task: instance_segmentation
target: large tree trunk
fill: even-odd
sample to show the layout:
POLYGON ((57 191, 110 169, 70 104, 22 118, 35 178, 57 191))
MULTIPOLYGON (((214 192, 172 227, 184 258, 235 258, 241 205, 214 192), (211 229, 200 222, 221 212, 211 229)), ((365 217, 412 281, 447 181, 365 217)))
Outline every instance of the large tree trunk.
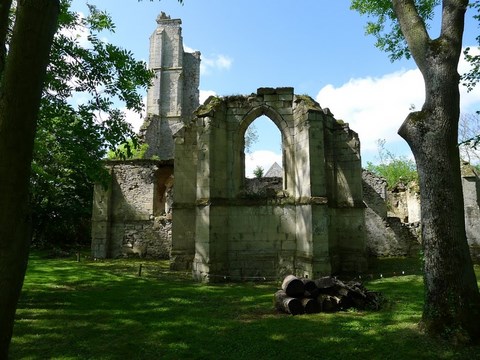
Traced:
POLYGON ((44 78, 48 61, 48 56, 55 31, 59 10, 59 0, 18 0, 15 24, 4 69, 1 74, 0 93, 0 359, 6 359, 12 334, 15 311, 22 286, 27 264, 30 235, 29 206, 28 204, 30 171, 37 116, 39 108, 44 78))
POLYGON ((468 0, 447 0, 443 1, 442 28, 441 36, 435 40, 429 39, 424 28, 423 22, 418 22, 418 17, 407 12, 413 5, 413 0, 400 0, 394 2, 396 12, 413 56, 424 78, 426 97, 422 110, 409 115, 398 132, 408 143, 415 157, 419 176, 420 187, 424 265, 425 300, 422 325, 428 333, 444 335, 452 334, 456 341, 478 341, 480 337, 480 297, 466 238, 459 154, 457 143, 460 99, 457 67, 461 49, 464 15, 468 0))

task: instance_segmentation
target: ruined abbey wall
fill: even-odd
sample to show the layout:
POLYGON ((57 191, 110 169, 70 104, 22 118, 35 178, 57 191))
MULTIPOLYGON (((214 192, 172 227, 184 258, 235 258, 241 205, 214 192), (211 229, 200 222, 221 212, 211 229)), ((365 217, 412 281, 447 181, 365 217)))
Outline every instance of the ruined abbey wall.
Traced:
MULTIPOLYGON (((385 181, 367 172, 361 172, 360 143, 356 133, 308 96, 294 94, 293 88, 261 88, 249 95, 212 97, 199 107, 199 92, 200 52, 186 53, 183 49, 180 21, 161 14, 157 19, 157 26, 150 39, 150 67, 156 75, 147 96, 147 117, 139 136, 149 146, 144 160, 106 161, 112 181, 107 187, 99 184, 95 186, 92 226, 92 256, 100 258, 132 255, 137 256, 170 259, 172 269, 190 269, 195 278, 202 281, 216 281, 267 278, 282 278, 285 274, 313 277, 339 272, 361 272, 366 270, 368 256, 417 256, 420 250, 418 221, 420 217, 418 196, 413 189, 387 193, 385 181), (281 177, 254 182, 245 179, 245 132, 251 123, 264 114, 279 128, 282 138, 283 161, 281 177)), ((479 254, 480 242, 479 178, 474 172, 463 173, 464 197, 468 240, 473 254, 479 254)))
POLYGON ((175 141, 175 188, 173 217, 172 268, 178 269, 191 267, 196 278, 207 282, 225 278, 240 279, 255 277, 281 277, 288 273, 312 277, 339 271, 360 271, 366 268, 361 172, 358 136, 343 123, 336 120, 327 109, 322 109, 311 97, 295 95, 292 88, 259 88, 256 93, 246 96, 212 97, 196 111, 196 119, 177 134, 175 141), (249 193, 245 182, 244 133, 253 120, 263 115, 270 117, 282 134, 284 173, 281 191, 267 188, 262 195, 249 193), (187 225, 193 216, 195 220, 194 227, 187 225))
POLYGON ((103 184, 95 184, 92 224, 92 256, 100 258, 126 256, 134 254, 143 257, 150 257, 168 259, 170 255, 171 245, 171 214, 173 179, 173 168, 171 163, 163 163, 159 161, 139 160, 107 162, 111 175, 111 182, 106 189, 103 184))

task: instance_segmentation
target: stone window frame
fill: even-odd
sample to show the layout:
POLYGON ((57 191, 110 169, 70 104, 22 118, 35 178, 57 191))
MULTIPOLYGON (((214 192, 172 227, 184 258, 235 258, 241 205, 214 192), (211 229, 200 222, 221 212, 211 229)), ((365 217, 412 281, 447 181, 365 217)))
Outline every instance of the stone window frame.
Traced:
POLYGON ((238 136, 240 138, 238 142, 239 146, 238 150, 240 154, 242 167, 241 176, 241 184, 244 185, 245 181, 245 133, 250 125, 261 116, 266 116, 272 121, 280 132, 281 137, 282 149, 283 186, 283 190, 287 190, 292 185, 293 174, 290 174, 290 169, 294 169, 292 162, 293 162, 293 152, 288 150, 293 148, 293 135, 291 132, 291 128, 288 123, 280 113, 273 107, 266 104, 261 104, 261 105, 254 107, 244 115, 239 125, 238 136))

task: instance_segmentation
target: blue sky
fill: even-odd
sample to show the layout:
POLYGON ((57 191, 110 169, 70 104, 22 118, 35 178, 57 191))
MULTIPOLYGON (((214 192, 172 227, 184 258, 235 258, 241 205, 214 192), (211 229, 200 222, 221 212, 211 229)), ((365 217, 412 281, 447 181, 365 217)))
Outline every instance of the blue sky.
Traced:
MULTIPOLYGON (((386 139, 386 146, 398 155, 410 154, 407 145, 396 133, 411 106, 422 107, 424 90, 421 77, 413 61, 404 60, 391 63, 386 54, 374 47, 374 38, 363 35, 366 18, 349 9, 349 0, 185 0, 183 7, 175 0, 121 0, 89 0, 94 4, 110 13, 116 25, 116 34, 106 34, 108 41, 131 50, 138 59, 148 60, 149 37, 156 27, 155 18, 162 10, 173 18, 182 18, 182 33, 186 50, 199 50, 202 54, 200 89, 203 100, 208 94, 228 95, 250 94, 260 87, 292 86, 297 94, 307 94, 318 101, 322 107, 328 107, 336 117, 349 123, 351 128, 359 134, 362 147, 362 162, 375 161, 377 154, 376 139, 386 139)), ((258 164, 266 168, 275 160, 279 160, 279 136, 272 136, 272 129, 257 123, 260 140, 256 147, 247 167, 251 168, 258 164)), ((480 88, 468 94, 462 90, 462 112, 471 112, 480 109, 480 88)), ((476 35, 480 30, 468 14, 463 44, 474 45, 476 35)), ((73 9, 86 13, 86 0, 73 0, 73 9)))

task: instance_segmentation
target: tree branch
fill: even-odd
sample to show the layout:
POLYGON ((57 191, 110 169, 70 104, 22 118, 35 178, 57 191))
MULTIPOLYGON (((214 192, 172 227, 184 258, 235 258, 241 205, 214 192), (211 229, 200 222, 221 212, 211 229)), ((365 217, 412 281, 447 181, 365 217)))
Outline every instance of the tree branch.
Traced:
POLYGON ((411 53, 417 65, 422 72, 427 67, 426 60, 426 54, 430 38, 426 29, 425 23, 419 14, 414 0, 392 0, 393 8, 403 34, 406 40, 411 53))
POLYGON ((440 38, 448 43, 447 49, 453 50, 452 56, 459 57, 461 52, 465 13, 469 2, 468 0, 443 0, 441 32, 440 38))

